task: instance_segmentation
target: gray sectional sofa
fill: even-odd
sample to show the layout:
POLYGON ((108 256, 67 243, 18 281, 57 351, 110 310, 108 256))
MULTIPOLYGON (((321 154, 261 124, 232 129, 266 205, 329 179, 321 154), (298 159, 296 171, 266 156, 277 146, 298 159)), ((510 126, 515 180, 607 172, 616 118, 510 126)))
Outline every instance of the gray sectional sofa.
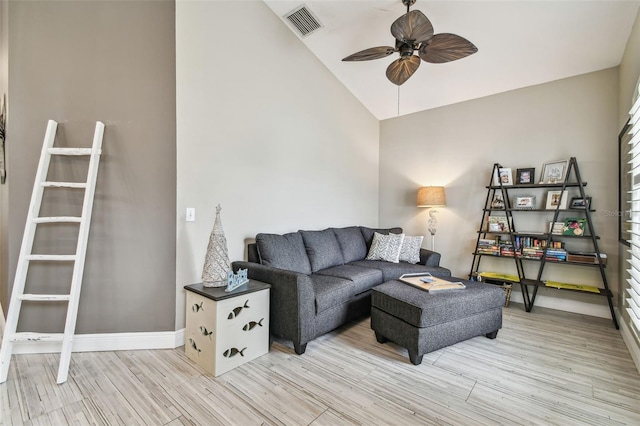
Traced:
POLYGON ((351 320, 370 313, 371 307, 371 288, 407 273, 429 272, 435 276, 451 276, 450 270, 439 266, 441 254, 420 248, 420 261, 416 264, 403 262, 395 263, 377 260, 365 260, 375 232, 387 235, 391 233, 401 234, 402 228, 378 229, 353 226, 342 228, 330 228, 318 231, 300 231, 282 235, 261 233, 256 236, 256 243, 248 244, 248 261, 237 261, 232 264, 233 270, 248 269, 248 277, 271 284, 270 327, 273 335, 291 340, 296 354, 303 354, 309 341, 333 330, 351 320))

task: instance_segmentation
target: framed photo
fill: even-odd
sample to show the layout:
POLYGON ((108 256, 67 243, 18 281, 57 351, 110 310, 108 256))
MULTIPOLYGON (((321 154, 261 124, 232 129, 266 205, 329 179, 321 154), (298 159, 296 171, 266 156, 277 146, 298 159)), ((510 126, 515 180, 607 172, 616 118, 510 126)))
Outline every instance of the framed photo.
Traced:
POLYGON ((584 198, 578 197, 574 197, 571 199, 570 206, 571 209, 589 209, 591 206, 591 198, 593 197, 588 196, 584 198))
POLYGON ((567 193, 562 191, 548 191, 547 195, 546 206, 546 210, 555 210, 559 205, 559 209, 563 210, 567 208, 567 193))
POLYGON ((569 160, 558 160, 560 161, 548 162, 543 165, 541 177, 540 184, 549 184, 562 183, 565 179, 568 168, 569 160))
POLYGON ((526 195, 528 196, 519 196, 514 198, 513 207, 515 209, 535 209, 536 200, 536 196, 530 195, 526 195))
POLYGON ((566 218, 563 229, 563 235, 578 236, 582 236, 584 235, 586 219, 584 218, 566 218))
POLYGON ((518 168, 516 174, 516 184, 533 184, 535 177, 535 168, 518 168))
POLYGON ((511 168, 499 168, 497 174, 495 172, 493 180, 495 186, 503 185, 513 185, 512 170, 511 168))
POLYGON ((563 235, 564 223, 565 222, 549 222, 549 232, 553 235, 563 235))
POLYGON ((488 228, 487 226, 489 232, 507 232, 510 230, 507 217, 505 216, 489 216, 488 221, 488 228))

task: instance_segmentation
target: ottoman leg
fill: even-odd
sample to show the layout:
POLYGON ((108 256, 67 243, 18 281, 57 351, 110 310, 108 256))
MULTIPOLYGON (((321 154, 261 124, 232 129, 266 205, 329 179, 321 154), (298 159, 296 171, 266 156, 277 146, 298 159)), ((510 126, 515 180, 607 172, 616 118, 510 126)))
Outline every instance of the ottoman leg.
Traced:
POLYGON ((419 365, 421 364, 423 359, 423 355, 418 355, 418 353, 411 350, 408 350, 410 360, 413 365, 419 365))
POLYGON ((490 339, 495 339, 497 337, 498 331, 499 330, 496 330, 490 333, 485 334, 486 337, 490 339))
POLYGON ((388 342, 388 339, 381 334, 377 332, 375 332, 376 339, 378 343, 384 344, 384 343, 388 342))

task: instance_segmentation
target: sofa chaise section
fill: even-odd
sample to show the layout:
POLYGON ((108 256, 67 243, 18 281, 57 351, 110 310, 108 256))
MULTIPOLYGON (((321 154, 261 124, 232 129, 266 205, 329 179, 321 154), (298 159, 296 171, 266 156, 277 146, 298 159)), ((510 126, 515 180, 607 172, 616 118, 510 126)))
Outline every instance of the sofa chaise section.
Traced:
POLYGON ((248 261, 233 262, 233 270, 248 269, 249 278, 271 283, 271 309, 270 330, 273 335, 291 340, 297 354, 304 353, 308 342, 356 318, 370 314, 371 306, 371 288, 391 279, 397 279, 404 273, 429 272, 436 276, 450 276, 450 271, 439 266, 440 254, 420 248, 420 261, 417 265, 404 262, 396 263, 366 259, 375 231, 381 234, 402 233, 402 228, 378 229, 354 226, 343 228, 330 228, 319 231, 300 231, 281 235, 275 234, 257 234, 255 243, 248 245, 248 261))

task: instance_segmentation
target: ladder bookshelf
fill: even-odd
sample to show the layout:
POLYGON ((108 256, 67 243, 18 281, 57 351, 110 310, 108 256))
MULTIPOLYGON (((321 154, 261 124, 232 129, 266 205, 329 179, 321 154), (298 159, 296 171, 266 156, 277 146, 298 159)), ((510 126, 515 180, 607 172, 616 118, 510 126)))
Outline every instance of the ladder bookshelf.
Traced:
POLYGON ((539 287, 554 288, 562 291, 586 293, 606 297, 614 326, 619 328, 613 307, 613 296, 610 290, 605 270, 606 266, 606 258, 602 256, 598 243, 599 237, 596 233, 592 218, 594 211, 589 204, 582 208, 570 206, 564 209, 561 201, 552 209, 534 207, 523 209, 513 205, 511 198, 517 194, 523 194, 522 189, 547 189, 561 192, 559 200, 568 196, 568 189, 578 193, 578 199, 587 200, 585 189, 587 183, 582 180, 576 158, 572 157, 569 161, 564 180, 556 183, 537 183, 506 185, 499 178, 497 182, 493 180, 503 168, 499 163, 494 164, 487 192, 469 275, 469 279, 482 279, 481 264, 484 257, 505 258, 515 263, 516 275, 494 273, 483 281, 497 283, 515 283, 520 285, 526 312, 533 310, 539 287), (543 280, 543 275, 549 264, 582 266, 596 269, 603 287, 582 286, 578 284, 557 283, 550 280, 543 280), (554 232, 550 229, 539 232, 519 231, 516 225, 517 215, 553 213, 551 223, 564 223, 563 233, 554 232), (594 251, 578 255, 564 250, 565 243, 569 245, 578 240, 587 242, 594 251), (539 262, 536 274, 532 277, 526 277, 523 262, 539 262), (488 221, 492 218, 503 217, 499 222, 502 226, 489 228, 488 221), (576 228, 575 234, 570 235, 571 229, 566 225, 575 222, 584 225, 576 228), (504 203, 503 207, 496 207, 493 201, 500 194, 504 203), (574 222, 570 216, 578 217, 574 222), (491 240, 495 240, 495 245, 491 245, 491 240))

